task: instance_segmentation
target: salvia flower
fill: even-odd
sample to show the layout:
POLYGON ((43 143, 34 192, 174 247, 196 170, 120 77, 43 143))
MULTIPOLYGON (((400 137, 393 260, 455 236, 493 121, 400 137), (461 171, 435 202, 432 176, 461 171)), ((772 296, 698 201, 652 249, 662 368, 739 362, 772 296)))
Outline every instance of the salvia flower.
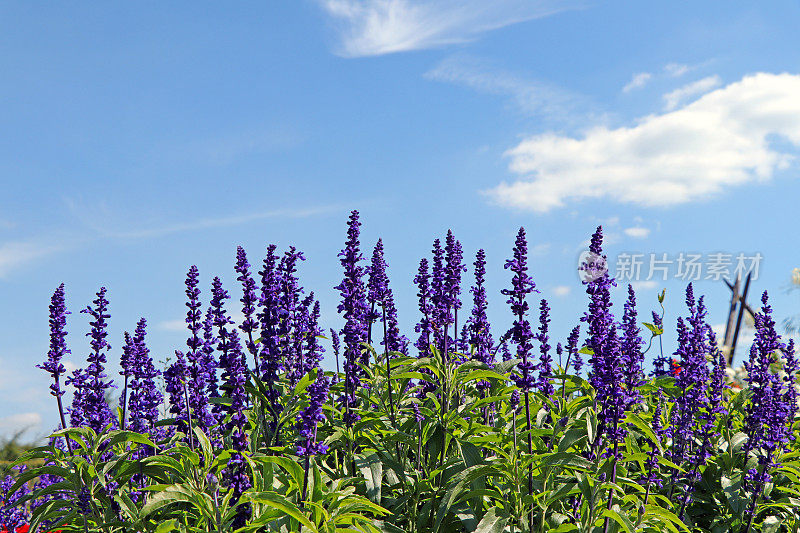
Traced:
POLYGON ((550 321, 549 313, 550 309, 546 300, 542 299, 540 303, 540 322, 539 331, 536 337, 540 345, 540 359, 538 365, 538 375, 535 387, 549 398, 554 392, 554 387, 550 380, 552 376, 552 358, 550 354, 550 347, 548 333, 548 328, 550 321))
POLYGON ((444 294, 447 308, 453 310, 454 337, 457 337, 458 329, 458 311, 462 305, 460 298, 461 288, 461 274, 467 270, 467 266, 463 264, 463 252, 461 243, 456 240, 452 231, 448 230, 445 243, 445 260, 446 264, 445 269, 444 294))
POLYGON ((534 364, 530 359, 533 335, 530 324, 527 318, 529 307, 527 300, 527 295, 538 291, 532 278, 528 275, 527 256, 527 242, 524 228, 520 228, 517 235, 512 259, 506 261, 504 267, 511 270, 514 274, 511 288, 502 290, 502 294, 509 297, 507 301, 515 318, 511 331, 511 340, 517 345, 517 357, 522 360, 518 365, 518 375, 511 376, 518 387, 526 392, 531 390, 535 384, 535 378, 533 374, 534 364))
POLYGON ((242 311, 244 318, 240 328, 246 336, 246 340, 245 344, 248 350, 252 355, 254 359, 255 368, 259 369, 258 350, 256 346, 253 332, 258 330, 259 324, 256 318, 256 307, 257 301, 256 284, 250 271, 250 265, 247 259, 246 253, 243 247, 237 246, 237 258, 235 269, 238 275, 237 280, 241 282, 243 295, 240 301, 242 304, 242 311))
POLYGON ((213 371, 209 367, 209 362, 203 350, 202 330, 203 326, 203 314, 200 301, 200 289, 198 285, 199 273, 196 266, 192 265, 186 277, 186 308, 186 322, 190 335, 186 340, 186 368, 188 373, 186 387, 189 394, 189 402, 191 406, 192 422, 202 429, 207 435, 210 431, 210 427, 215 424, 215 419, 210 412, 210 407, 206 393, 208 388, 209 374, 213 371))
POLYGON ((781 340, 776 331, 771 307, 768 302, 768 295, 765 290, 762 297, 762 309, 755 316, 756 336, 750 352, 749 361, 745 364, 748 374, 746 380, 752 393, 746 404, 745 429, 748 439, 745 445, 746 453, 755 455, 758 459, 758 467, 751 470, 745 479, 755 486, 756 493, 771 479, 770 470, 779 466, 778 454, 787 447, 792 438, 792 426, 797 408, 796 402, 792 402, 795 393, 791 390, 795 387, 797 362, 794 358, 794 346, 787 347, 781 340), (787 363, 784 367, 786 378, 782 378, 770 367, 779 361, 782 354, 786 358, 787 363))
POLYGON ((640 335, 640 329, 637 322, 637 317, 635 293, 630 283, 628 289, 628 297, 625 303, 622 321, 622 335, 620 340, 621 356, 620 360, 623 370, 623 379, 626 395, 626 409, 630 409, 632 405, 642 400, 637 388, 645 383, 643 366, 644 358, 642 350, 643 341, 640 335))
POLYGON ((279 392, 276 388, 280 372, 283 367, 280 349, 279 329, 280 319, 280 277, 277 267, 278 258, 276 252, 277 245, 270 244, 267 249, 267 254, 263 262, 263 267, 259 274, 261 278, 261 292, 258 303, 261 328, 261 337, 260 370, 262 378, 268 388, 268 399, 274 414, 280 412, 279 392))
POLYGON ((66 339, 67 334, 66 327, 66 315, 71 313, 66 309, 64 284, 62 283, 56 290, 52 296, 49 311, 50 341, 47 361, 35 366, 51 374, 53 381, 49 387, 52 395, 56 397, 58 409, 62 427, 66 427, 65 413, 61 398, 64 394, 60 384, 61 377, 65 375, 66 369, 62 363, 63 357, 72 352, 67 348, 66 339))
POLYGON ((299 284, 299 278, 297 274, 297 266, 299 262, 305 259, 303 254, 294 247, 290 247, 284 254, 278 266, 280 281, 279 316, 280 320, 278 329, 279 337, 279 344, 286 372, 290 385, 294 386, 304 375, 303 348, 305 329, 302 306, 304 290, 299 284))
MULTIPOLYGON (((485 251, 481 249, 477 252, 474 264, 475 283, 470 290, 473 296, 473 307, 470 317, 467 322, 468 341, 470 345, 474 347, 473 359, 488 364, 492 364, 494 360, 494 353, 492 349, 494 343, 491 332, 491 328, 487 314, 488 305, 485 285, 486 263, 485 251)), ((482 381, 477 387, 484 389, 488 387, 488 382, 482 381)))
POLYGON ((317 431, 318 423, 323 422, 327 419, 323 413, 323 406, 327 397, 330 383, 327 377, 319 373, 316 380, 307 387, 308 405, 296 416, 299 438, 297 445, 297 455, 302 457, 327 453, 327 445, 317 440, 317 431))
POLYGON ((92 349, 87 359, 89 364, 85 370, 86 379, 83 409, 87 424, 92 429, 99 434, 110 424, 114 429, 117 425, 117 421, 106 400, 106 392, 114 386, 111 380, 106 381, 105 367, 106 361, 106 350, 111 349, 106 340, 107 334, 108 305, 106 298, 106 288, 102 287, 93 301, 94 307, 90 306, 81 311, 90 315, 94 320, 90 321, 91 331, 86 335, 91 337, 90 345, 92 349))
POLYGON ((568 359, 570 360, 576 374, 580 374, 583 362, 579 352, 578 344, 580 333, 580 326, 575 326, 568 337, 565 349, 566 349, 568 359))
POLYGON ((359 418, 352 410, 356 405, 356 393, 361 383, 359 362, 364 362, 362 354, 361 344, 367 340, 367 315, 366 292, 363 281, 364 269, 360 264, 362 257, 360 249, 360 225, 358 211, 353 210, 349 218, 346 246, 339 254, 340 262, 345 271, 342 282, 334 288, 340 291, 341 300, 337 309, 343 316, 345 323, 342 333, 344 344, 345 395, 344 399, 346 424, 351 424, 359 418))
POLYGON ((184 389, 188 374, 184 353, 176 349, 175 353, 176 359, 164 372, 165 390, 168 395, 169 405, 169 413, 173 416, 177 423, 177 430, 185 434, 188 434, 188 414, 187 403, 184 389))
POLYGON ((419 310, 422 316, 420 321, 415 327, 415 331, 420 334, 415 345, 418 349, 421 357, 430 355, 430 346, 433 339, 434 307, 433 307, 430 283, 430 276, 427 258, 420 259, 418 271, 414 278, 414 282, 418 290, 417 294, 419 310))
POLYGON ((625 436, 625 425, 621 423, 625 409, 625 391, 619 386, 622 380, 621 350, 614 317, 611 311, 611 302, 610 289, 617 284, 608 274, 606 257, 602 253, 602 228, 598 227, 591 239, 589 255, 580 268, 584 275, 584 282, 589 299, 588 310, 580 320, 588 324, 586 345, 591 351, 589 381, 596 391, 598 415, 598 435, 607 437, 610 443, 619 443, 625 436))
MULTIPOLYGON (((18 500, 30 493, 30 489, 27 484, 23 485, 13 493, 9 492, 16 480, 16 476, 8 473, 0 482, 0 530, 14 531, 26 524, 31 519, 26 505, 19 505, 11 506, 9 504, 18 500)), ((22 474, 26 469, 25 465, 20 465, 13 469, 17 475, 22 474)))

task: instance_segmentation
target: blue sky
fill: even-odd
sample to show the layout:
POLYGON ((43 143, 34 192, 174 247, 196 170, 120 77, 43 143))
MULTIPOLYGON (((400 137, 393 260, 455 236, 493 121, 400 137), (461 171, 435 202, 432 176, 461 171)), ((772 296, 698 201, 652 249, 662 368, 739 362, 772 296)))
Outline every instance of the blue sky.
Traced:
MULTIPOLYGON (((597 224, 605 224, 611 261, 621 254, 740 253, 764 256, 752 294, 770 290, 779 319, 800 313, 800 293, 788 293, 793 267, 798 267, 797 224, 800 129, 800 53, 795 43, 800 10, 797 2, 773 2, 765 9, 746 2, 542 2, 534 1, 305 0, 227 4, 197 2, 55 5, 7 2, 0 6, 0 177, 0 434, 30 424, 30 436, 45 434, 57 423, 45 373, 32 367, 47 354, 47 301, 60 282, 66 283, 72 365, 81 365, 88 351, 86 315, 79 314, 102 284, 109 288, 114 373, 123 331, 133 329, 139 316, 149 319, 152 351, 161 360, 183 344, 183 278, 191 263, 199 266, 206 297, 212 276, 221 275, 233 295, 237 293, 233 271, 236 244, 245 246, 253 263, 259 262, 268 243, 293 244, 307 253, 301 279, 321 297, 324 323, 339 327, 334 289, 340 275, 336 254, 342 246, 348 210, 361 210, 365 247, 383 236, 402 323, 408 332, 417 318, 411 281, 418 260, 451 227, 471 258, 479 247, 487 249, 491 315, 499 328, 510 320, 499 291, 510 279, 502 268, 520 224, 528 229, 533 277, 553 308, 553 335, 561 340, 578 320, 586 301, 576 271, 579 254, 597 224)), ((638 282, 640 312, 650 314, 659 288, 667 288, 667 324, 682 313, 682 280, 638 282)), ((729 293, 719 280, 696 283, 711 305, 710 322, 720 324, 725 318, 729 293)))

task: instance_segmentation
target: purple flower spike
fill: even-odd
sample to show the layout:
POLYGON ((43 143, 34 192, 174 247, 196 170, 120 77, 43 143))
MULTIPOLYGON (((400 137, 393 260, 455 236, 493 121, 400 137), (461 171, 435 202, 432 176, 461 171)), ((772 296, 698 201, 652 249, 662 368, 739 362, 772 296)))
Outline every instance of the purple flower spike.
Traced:
POLYGON ((363 360, 361 344, 367 341, 367 315, 366 292, 363 281, 364 269, 360 264, 362 257, 359 246, 360 225, 358 211, 353 210, 349 218, 346 245, 339 255, 340 262, 344 270, 344 279, 334 288, 340 291, 341 299, 338 310, 346 321, 342 333, 344 347, 345 395, 343 399, 345 408, 345 421, 349 426, 360 417, 351 411, 356 405, 356 392, 360 386, 360 362, 369 362, 363 360))
POLYGON ((644 359, 642 348, 643 342, 640 335, 640 329, 637 322, 635 292, 629 283, 628 288, 628 298, 625 304, 622 322, 621 355, 620 363, 623 365, 624 383, 626 391, 626 409, 630 409, 635 404, 641 401, 641 396, 637 389, 645 383, 643 365, 644 359))
POLYGON ((235 269, 238 275, 237 279, 242 285, 243 295, 240 301, 242 304, 242 311, 244 318, 240 328, 247 337, 245 344, 248 350, 252 355, 254 359, 255 368, 259 369, 258 350, 254 341, 253 332, 258 330, 259 325, 258 321, 255 317, 257 300, 256 289, 256 284, 250 272, 250 266, 244 248, 238 245, 237 250, 237 258, 235 269))
MULTIPOLYGON (((766 290, 762 297, 762 307, 760 312, 755 315, 756 334, 754 343, 751 349, 749 361, 745 365, 748 372, 747 380, 751 395, 746 405, 745 430, 748 440, 745 446, 746 453, 755 455, 758 459, 759 467, 750 471, 744 479, 754 488, 754 493, 760 493, 764 485, 771 480, 770 470, 779 467, 778 457, 781 451, 789 451, 788 445, 793 440, 792 425, 797 410, 795 386, 797 366, 793 342, 788 346, 782 342, 776 331, 771 308, 768 303, 768 296, 766 290), (782 378, 771 370, 771 366, 778 361, 782 354, 785 361, 784 368, 787 377, 782 378)), ((752 504, 749 513, 753 513, 752 504)))
MULTIPOLYGON (((451 318, 450 311, 452 309, 453 336, 457 338, 458 328, 458 311, 462 305, 460 298, 461 290, 461 279, 462 273, 466 271, 467 267, 463 263, 463 252, 461 243, 455 239, 452 231, 448 230, 446 238, 445 253, 445 262, 446 260, 444 287, 444 296, 447 309, 446 318, 449 322, 451 318)), ((453 349, 455 349, 458 343, 456 338, 453 349)))
POLYGON ((598 227, 591 240, 589 257, 581 266, 585 279, 586 291, 590 298, 588 312, 580 319, 588 325, 586 346, 594 353, 589 360, 591 367, 589 374, 589 381, 595 389, 597 394, 598 422, 598 435, 607 437, 610 442, 615 444, 621 441, 626 434, 625 427, 621 422, 624 416, 625 402, 625 392, 619 385, 622 381, 621 350, 614 317, 611 311, 610 289, 617 284, 608 274, 605 257, 602 253, 602 228, 598 227))
POLYGON ((117 427, 117 421, 105 399, 107 390, 114 387, 112 381, 106 381, 105 367, 106 361, 106 352, 110 347, 106 340, 107 334, 107 320, 111 316, 107 314, 108 302, 105 297, 106 289, 102 287, 93 301, 94 307, 88 307, 80 312, 89 314, 93 319, 90 323, 91 331, 86 335, 92 338, 90 343, 92 350, 87 359, 89 364, 85 370, 86 379, 83 400, 83 408, 86 424, 98 434, 102 433, 110 424, 113 430, 117 427))
POLYGON ((317 441, 317 425, 327 419, 323 413, 323 406, 327 398, 330 382, 323 374, 319 373, 315 381, 308 386, 307 393, 309 405, 296 416, 299 438, 297 445, 297 455, 303 457, 313 455, 327 454, 327 445, 317 441))
MULTIPOLYGON (((470 290, 473 296, 473 307, 471 315, 467 323, 467 330, 469 337, 468 344, 474 347, 473 359, 491 365, 494 361, 493 340, 487 314, 488 305, 485 286, 486 262, 485 250, 481 249, 477 252, 474 264, 475 285, 470 290)), ((488 388, 489 382, 482 382, 478 384, 479 389, 488 388)))
POLYGON ((418 271, 414 279, 416 285, 418 290, 417 294, 419 310, 422 315, 421 321, 415 327, 415 331, 420 334, 415 345, 418 348, 420 357, 430 356, 430 344, 434 338, 433 329, 433 324, 435 320, 435 310, 433 306, 430 282, 430 277, 427 259, 424 258, 420 260, 418 271))
POLYGON ((540 305, 540 323, 539 332, 536 336, 540 346, 540 360, 538 364, 538 378, 536 382, 536 388, 542 392, 545 396, 550 397, 554 392, 554 387, 550 380, 552 376, 552 358, 550 354, 550 349, 548 333, 548 327, 550 322, 549 313, 550 309, 546 300, 542 299, 540 305))
POLYGON ((47 361, 35 367, 45 370, 50 374, 53 380, 50 386, 51 395, 56 398, 58 410, 62 428, 66 427, 65 413, 61 397, 65 394, 60 385, 60 378, 65 374, 66 370, 62 362, 63 357, 71 352, 66 346, 66 315, 71 313, 66 309, 64 284, 62 283, 52 295, 49 310, 50 342, 47 361))
POLYGON ((579 353, 578 345, 580 333, 580 326, 576 326, 571 332, 567 339, 566 350, 569 360, 572 361, 572 366, 576 374, 580 373, 582 366, 582 360, 579 353))
POLYGON ((203 327, 203 319, 199 297, 201 292, 198 286, 199 278, 199 272, 196 266, 191 266, 185 282, 187 300, 186 305, 188 309, 185 320, 191 336, 186 341, 188 349, 185 355, 188 373, 187 386, 192 419, 195 424, 208 434, 211 426, 216 421, 210 414, 210 407, 206 393, 208 387, 210 370, 205 352, 203 351, 204 343, 201 334, 203 327))
POLYGON ((267 254, 263 262, 263 267, 259 274, 261 278, 261 293, 258 304, 260 309, 259 314, 261 325, 261 350, 260 359, 261 363, 260 370, 262 378, 268 389, 268 398, 274 415, 280 412, 279 394, 276 388, 279 377, 279 373, 283 367, 280 346, 279 328, 280 324, 280 276, 277 270, 278 258, 276 254, 276 245, 270 244, 267 250, 267 254))
POLYGON ((175 419, 177 423, 177 430, 185 434, 188 434, 188 414, 184 387, 188 374, 185 357, 181 351, 175 350, 176 360, 164 371, 165 387, 169 401, 169 412, 175 419))
POLYGON ((511 270, 514 274, 511 289, 502 289, 502 294, 509 297, 507 301, 515 318, 511 331, 511 340, 517 345, 517 357, 522 360, 518 365, 518 375, 511 376, 518 387, 527 393, 535 386, 535 379, 532 373, 535 364, 529 359, 532 348, 533 335, 530 324, 527 318, 529 307, 527 300, 528 295, 538 291, 532 278, 528 275, 527 256, 527 242, 524 228, 520 228, 518 232, 512 258, 505 263, 504 267, 511 270))

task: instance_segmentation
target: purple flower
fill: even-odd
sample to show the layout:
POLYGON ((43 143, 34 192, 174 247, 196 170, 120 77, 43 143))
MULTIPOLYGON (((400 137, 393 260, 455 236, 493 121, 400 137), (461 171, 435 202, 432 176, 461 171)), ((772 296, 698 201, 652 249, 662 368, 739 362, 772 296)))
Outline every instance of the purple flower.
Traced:
POLYGON ((263 262, 263 269, 258 273, 261 277, 261 293, 258 304, 260 309, 259 316, 261 327, 261 341, 262 347, 260 356, 261 364, 260 369, 262 377, 268 388, 268 398, 274 415, 280 412, 279 394, 276 388, 279 377, 279 373, 283 367, 280 349, 279 327, 280 323, 280 276, 277 270, 276 244, 269 244, 267 254, 263 262))
POLYGON ((580 373, 582 366, 582 360, 579 352, 578 345, 580 333, 580 326, 575 326, 568 337, 565 349, 566 349, 568 360, 572 360, 572 365, 576 374, 580 373))
POLYGON ((344 279, 334 288, 340 291, 341 299, 337 309, 343 316, 345 323, 342 333, 344 344, 345 395, 343 399, 345 406, 345 420, 348 426, 360 417, 351 411, 356 405, 356 392, 360 386, 360 363, 368 364, 368 353, 362 357, 361 343, 367 341, 367 314, 366 293, 363 280, 364 269, 360 264, 362 257, 359 246, 360 225, 358 211, 353 210, 349 218, 346 246, 339 254, 340 262, 344 270, 344 279))
POLYGON ((108 302, 105 297, 106 289, 102 287, 93 301, 94 307, 90 306, 80 312, 89 314, 93 319, 90 323, 91 331, 86 335, 92 338, 90 343, 92 350, 87 359, 89 364, 85 370, 86 379, 83 394, 83 411, 86 424, 98 434, 102 433, 109 424, 114 430, 117 426, 117 421, 110 408, 105 398, 107 390, 114 387, 112 381, 106 381, 107 377, 105 373, 106 355, 105 351, 111 348, 106 340, 107 334, 107 320, 110 316, 107 312, 108 302))
MULTIPOLYGON (((488 305, 485 286, 486 260, 485 251, 481 249, 476 253, 475 268, 475 284, 470 290, 473 296, 473 306, 471 315, 466 324, 470 345, 474 347, 473 359, 489 365, 494 362, 493 343, 490 324, 487 315, 488 305)), ((483 381, 477 384, 479 389, 488 388, 489 382, 483 381)))
MULTIPOLYGON (((224 427, 230 438, 233 453, 225 470, 226 485, 233 491, 233 502, 238 501, 244 491, 251 487, 251 482, 247 473, 247 464, 241 453, 247 449, 247 435, 244 429, 248 422, 244 410, 248 397, 244 386, 246 382, 247 370, 245 355, 242 349, 237 330, 228 328, 233 323, 224 308, 224 302, 231 296, 223 289, 220 277, 214 277, 212 284, 212 296, 211 303, 213 324, 217 328, 218 348, 220 353, 219 366, 222 370, 222 388, 225 394, 231 401, 226 410, 228 415, 224 427)), ((251 510, 249 506, 241 506, 234 523, 242 525, 250 515, 251 510)))
POLYGON ((162 393, 158 390, 155 380, 162 373, 155 368, 145 341, 146 331, 146 321, 143 317, 138 323, 136 331, 132 341, 132 358, 134 363, 132 370, 132 379, 129 386, 129 398, 128 402, 129 416, 129 430, 141 433, 149 433, 161 436, 155 425, 159 417, 159 407, 163 401, 162 393))
POLYGON ((66 420, 61 397, 65 394, 60 385, 60 378, 65 374, 66 370, 61 361, 64 355, 71 353, 66 344, 66 315, 70 313, 66 310, 64 284, 62 283, 52 295, 49 310, 50 342, 47 361, 35 367, 45 370, 52 376, 53 382, 50 386, 51 394, 56 397, 59 415, 62 427, 66 427, 66 420))
POLYGON ((430 347, 433 335, 433 323, 435 319, 435 310, 432 303, 432 297, 430 283, 430 277, 427 259, 424 258, 420 260, 418 271, 414 279, 414 282, 418 290, 417 294, 419 310, 422 315, 422 319, 415 327, 415 331, 420 334, 415 345, 418 349, 421 357, 430 356, 430 347))
POLYGON ((745 364, 748 374, 746 378, 751 394, 746 403, 745 410, 744 430, 748 437, 745 447, 746 454, 754 454, 758 459, 759 468, 747 474, 745 479, 755 487, 754 493, 759 493, 765 484, 771 480, 770 470, 779 466, 778 456, 782 450, 789 451, 788 445, 793 440, 792 425, 797 409, 794 387, 796 380, 797 362, 795 358, 793 344, 785 345, 777 334, 771 308, 768 303, 768 295, 765 290, 762 297, 762 307, 760 312, 755 315, 756 336, 750 352, 750 359, 745 364), (778 362, 782 353, 784 357, 786 377, 782 378, 770 368, 778 362))
POLYGON ((446 355, 444 349, 444 338, 447 326, 452 321, 449 314, 448 301, 446 292, 445 267, 445 262, 444 252, 439 239, 435 239, 433 244, 432 253, 431 273, 430 284, 430 302, 432 307, 431 324, 434 337, 437 347, 441 353, 442 361, 446 360, 446 355))
POLYGON ((703 297, 695 301, 692 284, 688 284, 686 291, 686 304, 689 310, 689 316, 685 319, 678 317, 678 347, 674 355, 679 359, 681 371, 676 377, 675 383, 680 393, 675 399, 675 404, 672 410, 672 422, 669 433, 673 443, 668 454, 672 461, 679 464, 683 461, 695 462, 696 457, 693 453, 694 443, 701 436, 701 413, 708 409, 709 400, 708 396, 709 374, 707 359, 713 353, 708 341, 710 326, 705 322, 706 310, 703 297))
MULTIPOLYGON (((213 309, 210 305, 205 314, 203 322, 203 332, 202 359, 206 372, 207 383, 206 384, 206 391, 208 398, 220 397, 216 372, 218 364, 214 356, 215 347, 219 342, 214 333, 213 313, 213 309)), ((220 423, 223 417, 222 410, 222 406, 218 404, 214 404, 210 406, 210 418, 206 425, 210 426, 220 423)))
POLYGON ((297 275, 297 263, 305 259, 302 253, 291 246, 281 259, 278 268, 280 279, 279 316, 279 344, 287 377, 292 387, 305 375, 305 367, 303 349, 305 330, 303 314, 303 297, 304 289, 299 284, 299 279, 297 275))
POLYGON ((191 335, 186 342, 188 349, 185 355, 188 373, 186 386, 189 396, 189 403, 191 407, 191 414, 193 422, 208 434, 210 426, 214 425, 215 419, 210 413, 210 407, 206 393, 209 379, 209 371, 207 358, 203 350, 203 340, 200 335, 203 327, 201 305, 199 298, 201 292, 198 286, 199 273, 196 266, 191 266, 185 280, 187 301, 185 305, 188 309, 185 320, 191 335))
POLYGON ((591 240, 589 257, 581 266, 585 279, 586 291, 590 298, 588 310, 580 320, 588 324, 586 345, 591 351, 589 381, 596 391, 598 416, 598 436, 605 436, 615 445, 623 439, 626 433, 625 425, 620 422, 624 418, 625 402, 625 392, 619 385, 622 381, 621 348, 611 307, 610 288, 617 285, 609 275, 606 266, 606 259, 602 252, 602 228, 598 227, 591 240))
MULTIPOLYGON (((16 480, 14 474, 7 474, 0 482, 0 517, 0 530, 14 531, 29 522, 30 514, 27 509, 27 505, 21 505, 9 506, 7 505, 31 493, 28 484, 23 485, 13 493, 9 493, 16 480)), ((22 474, 26 469, 25 465, 20 465, 11 470, 16 470, 17 475, 22 474)))
POLYGON ((461 287, 461 274, 467 270, 467 266, 463 264, 463 252, 461 244, 454 236, 452 231, 448 230, 446 238, 445 253, 445 265, 444 295, 447 311, 445 316, 449 323, 451 317, 450 310, 453 310, 452 321, 454 325, 453 333, 456 338, 458 331, 458 310, 463 305, 460 299, 461 287))
POLYGON ((49 324, 50 322, 50 348, 48 352, 48 360, 40 365, 36 365, 36 367, 44 370, 52 375, 54 383, 50 385, 51 394, 57 398, 63 397, 64 391, 60 389, 59 379, 67 371, 61 362, 63 356, 72 352, 67 347, 65 339, 67 334, 65 329, 66 325, 66 315, 71 313, 66 310, 64 284, 62 283, 56 290, 51 298, 49 324))
POLYGON ((297 455, 302 457, 327 453, 327 445, 317 441, 317 425, 327 419, 323 413, 323 406, 326 401, 330 384, 328 378, 319 372, 315 381, 307 387, 308 406, 296 416, 299 438, 297 445, 297 455))
POLYGON ((380 238, 374 249, 371 263, 367 271, 369 277, 367 285, 368 291, 368 300, 370 307, 370 328, 373 320, 380 320, 385 314, 386 324, 386 337, 381 342, 387 352, 398 352, 403 350, 406 340, 400 333, 392 290, 389 286, 389 281, 386 271, 387 265, 385 261, 383 244, 380 238), (379 306, 382 312, 376 311, 379 306))
POLYGON ((520 228, 517 235, 512 259, 506 261, 504 267, 511 270, 514 274, 511 289, 502 289, 502 294, 509 297, 507 301, 515 318, 511 331, 511 340, 517 345, 517 357, 522 361, 517 365, 518 375, 511 376, 518 387, 527 393, 535 386, 535 379, 532 373, 535 364, 529 359, 532 348, 533 335, 530 324, 527 318, 529 307, 527 300, 527 295, 538 291, 532 278, 528 275, 527 256, 527 242, 524 228, 520 228))
POLYGON ((519 389, 514 389, 511 394, 509 402, 512 410, 516 411, 520 403, 521 396, 519 389))
POLYGON ((548 333, 548 326, 550 322, 549 313, 550 309, 546 300, 542 299, 540 305, 540 324, 539 331, 536 337, 540 345, 540 360, 537 366, 538 370, 538 377, 535 385, 545 396, 550 397, 554 392, 554 388, 550 380, 552 376, 552 358, 550 354, 550 349, 548 333))
POLYGON ((637 322, 637 318, 635 292, 629 283, 628 288, 628 298, 625 304, 622 322, 622 336, 620 340, 621 354, 620 362, 623 369, 623 379, 626 395, 626 410, 641 400, 641 396, 637 389, 645 383, 643 366, 644 358, 642 351, 643 342, 640 335, 640 329, 637 322))
POLYGON ((181 351, 175 350, 176 360, 164 371, 165 389, 168 395, 169 403, 169 411, 173 416, 176 421, 178 431, 188 434, 188 413, 184 385, 187 379, 188 372, 184 355, 181 351))
POLYGON ((237 258, 235 269, 238 275, 237 280, 241 282, 243 291, 243 295, 240 301, 242 304, 242 311, 244 318, 240 328, 247 337, 245 344, 248 350, 252 355, 254 359, 255 368, 259 369, 258 353, 258 349, 254 341, 253 332, 257 330, 259 326, 258 321, 254 316, 256 312, 257 295, 256 294, 256 284, 250 272, 250 266, 244 248, 238 245, 237 250, 237 258))

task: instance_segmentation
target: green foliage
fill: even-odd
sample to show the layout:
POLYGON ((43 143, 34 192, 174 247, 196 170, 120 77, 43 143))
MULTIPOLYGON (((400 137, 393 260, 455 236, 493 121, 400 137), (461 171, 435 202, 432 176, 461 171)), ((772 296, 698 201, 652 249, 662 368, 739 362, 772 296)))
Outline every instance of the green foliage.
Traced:
MULTIPOLYGON (((340 375, 333 386, 318 435, 329 446, 329 453, 306 460, 295 455, 295 417, 307 403, 304 391, 317 376, 312 372, 293 387, 280 383, 283 411, 277 415, 266 410, 265 385, 256 378, 250 378, 249 450, 245 455, 253 486, 236 502, 224 483, 224 470, 231 456, 225 435, 207 435, 195 426, 191 440, 179 433, 160 441, 128 431, 110 431, 101 435, 81 427, 56 432, 57 439, 70 438, 72 454, 52 444, 32 449, 15 462, 42 462, 18 477, 15 488, 48 473, 63 480, 24 498, 18 505, 50 493, 59 496, 34 510, 30 531, 43 531, 43 520, 64 531, 216 532, 231 531, 235 515, 247 506, 250 520, 236 531, 304 532, 447 533, 600 532, 608 521, 608 532, 738 531, 749 496, 742 475, 752 464, 743 453, 742 412, 747 392, 726 391, 724 403, 730 413, 718 420, 710 460, 698 467, 699 479, 684 510, 680 504, 685 486, 681 483, 688 466, 670 463, 663 452, 672 444, 652 431, 657 390, 668 400, 677 393, 671 377, 648 382, 639 389, 644 399, 625 420, 629 435, 619 446, 620 458, 614 466, 599 437, 593 390, 585 380, 556 369, 554 397, 530 393, 531 431, 527 433, 526 410, 509 407, 511 361, 490 367, 473 361, 445 364, 435 349, 430 358, 415 359, 392 353, 390 380, 382 356, 366 346, 375 363, 364 367, 364 386, 359 392, 358 422, 347 428, 336 400, 344 391, 340 375), (661 489, 647 482, 647 457, 652 449, 658 457, 657 477, 668 481, 661 489), (408 385, 412 379, 437 383, 437 391, 420 400, 408 385), (79 510, 78 499, 83 490, 90 494, 89 512, 79 510), (411 405, 417 404, 424 418, 418 424, 411 405), (389 387, 396 406, 392 417, 389 406, 389 387), (136 451, 146 449, 154 453, 137 459, 136 451), (489 382, 489 389, 477 390, 477 382, 489 382), (526 449, 529 434, 533 453, 526 449)), ((800 451, 785 453, 756 510, 756 523, 762 532, 800 531, 800 451)))

